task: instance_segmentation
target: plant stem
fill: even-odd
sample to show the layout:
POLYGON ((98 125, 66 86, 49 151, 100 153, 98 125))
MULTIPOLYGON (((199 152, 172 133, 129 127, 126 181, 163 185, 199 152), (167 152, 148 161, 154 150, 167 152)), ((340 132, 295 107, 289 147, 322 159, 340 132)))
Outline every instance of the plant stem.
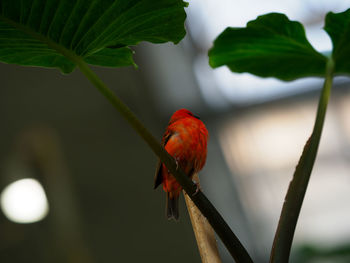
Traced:
POLYGON ((333 60, 329 58, 326 69, 326 77, 319 101, 316 118, 312 134, 306 143, 304 149, 289 186, 282 209, 272 248, 270 259, 270 263, 284 263, 288 262, 293 239, 296 226, 305 194, 316 156, 321 136, 326 113, 327 106, 330 95, 332 85, 334 65, 333 60))
MULTIPOLYGON (((218 250, 217 244, 215 236, 213 229, 210 225, 207 220, 202 214, 186 193, 184 191, 184 195, 188 212, 189 213, 193 229, 196 239, 199 251, 201 257, 202 263, 222 263, 218 250)), ((200 186, 198 174, 194 174, 192 180, 196 182, 199 188, 200 186)))
POLYGON ((187 175, 177 166, 175 161, 171 155, 167 153, 157 140, 153 136, 141 123, 126 105, 108 88, 80 57, 69 55, 71 60, 76 63, 83 73, 91 82, 111 103, 129 123, 134 129, 145 141, 170 171, 189 196, 209 222, 227 248, 230 253, 237 263, 249 263, 253 262, 246 250, 219 213, 206 197, 200 190, 196 194, 197 187, 187 175))

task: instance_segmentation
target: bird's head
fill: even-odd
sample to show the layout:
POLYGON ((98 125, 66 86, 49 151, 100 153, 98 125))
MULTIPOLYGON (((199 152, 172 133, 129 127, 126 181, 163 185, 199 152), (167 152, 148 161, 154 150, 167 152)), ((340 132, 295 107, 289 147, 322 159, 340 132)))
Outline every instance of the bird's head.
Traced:
POLYGON ((178 120, 185 118, 194 118, 201 119, 197 116, 196 116, 190 111, 186 109, 180 109, 176 111, 172 116, 169 123, 173 123, 177 121, 178 120))

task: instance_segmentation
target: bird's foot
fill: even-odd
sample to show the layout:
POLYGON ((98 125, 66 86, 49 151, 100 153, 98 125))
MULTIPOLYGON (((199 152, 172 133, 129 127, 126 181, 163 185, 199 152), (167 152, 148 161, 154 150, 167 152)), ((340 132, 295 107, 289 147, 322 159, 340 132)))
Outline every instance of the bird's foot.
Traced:
POLYGON ((175 154, 175 158, 174 158, 176 165, 176 170, 180 169, 179 168, 178 156, 177 158, 175 154))
POLYGON ((179 168, 179 164, 176 158, 175 160, 176 166, 176 170, 180 169, 179 168))
MULTIPOLYGON (((175 155, 174 159, 176 164, 176 171, 180 170, 179 169, 179 165, 177 157, 175 155)), ((167 170, 169 174, 170 172, 169 168, 168 170, 167 170)))
POLYGON ((196 186, 196 189, 195 192, 191 195, 194 196, 197 194, 198 194, 199 190, 201 190, 200 186, 197 182, 193 181, 193 182, 196 186))

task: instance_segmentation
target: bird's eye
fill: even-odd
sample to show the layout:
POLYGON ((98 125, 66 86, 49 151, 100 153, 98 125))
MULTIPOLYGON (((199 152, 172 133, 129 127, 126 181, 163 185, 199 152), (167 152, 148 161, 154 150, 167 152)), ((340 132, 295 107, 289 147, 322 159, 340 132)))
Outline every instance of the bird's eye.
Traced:
POLYGON ((187 113, 187 114, 192 117, 196 117, 195 118, 199 119, 201 118, 197 116, 190 112, 187 113))

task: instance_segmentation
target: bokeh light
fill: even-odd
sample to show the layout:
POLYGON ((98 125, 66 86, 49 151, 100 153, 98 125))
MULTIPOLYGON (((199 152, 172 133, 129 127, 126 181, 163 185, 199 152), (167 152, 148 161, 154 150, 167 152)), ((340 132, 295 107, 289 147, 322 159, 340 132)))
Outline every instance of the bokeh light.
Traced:
POLYGON ((1 194, 0 199, 1 208, 5 216, 10 220, 17 223, 33 223, 42 220, 48 213, 49 207, 46 195, 44 190, 40 183, 36 180, 27 178, 16 181, 10 184, 5 188, 1 194))

